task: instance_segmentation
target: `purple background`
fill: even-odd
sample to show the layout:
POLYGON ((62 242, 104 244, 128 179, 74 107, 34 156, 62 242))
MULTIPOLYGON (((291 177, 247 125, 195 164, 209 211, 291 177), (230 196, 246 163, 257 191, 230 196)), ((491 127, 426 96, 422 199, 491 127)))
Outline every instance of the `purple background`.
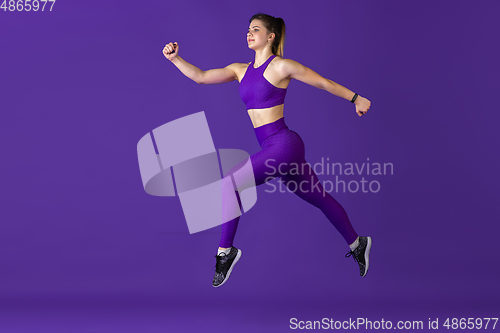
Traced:
MULTIPOLYGON (((289 332, 289 318, 304 320, 364 318, 371 320, 422 320, 427 328, 428 318, 444 320, 448 317, 500 317, 498 273, 499 198, 497 108, 499 77, 498 16, 500 5, 497 1, 431 1, 427 2, 385 1, 254 1, 250 2, 94 1, 58 1, 51 12, 0 12, 1 53, 0 104, 2 179, 0 250, 0 332, 249 332, 289 332), (370 272, 362 279, 355 261, 343 255, 349 250, 343 239, 320 211, 291 193, 265 193, 266 185, 258 187, 258 204, 242 217, 234 244, 244 253, 228 283, 217 289, 211 286, 221 227, 189 235, 178 198, 149 196, 142 187, 137 158, 137 142, 143 135, 160 125, 195 112, 205 111, 216 148, 242 149, 252 154, 260 149, 235 81, 221 85, 196 85, 162 56, 165 43, 178 41, 182 58, 204 70, 223 67, 231 63, 253 61, 255 52, 246 43, 249 17, 260 11, 283 18, 288 27, 284 55, 372 101, 368 114, 359 118, 350 102, 296 80, 289 85, 284 114, 289 128, 299 133, 306 144, 306 159, 311 165, 329 157, 331 162, 365 162, 394 163, 394 175, 364 177, 381 182, 379 193, 331 193, 345 208, 357 233, 373 237, 370 272)), ((333 175, 322 175, 321 180, 335 180, 333 175)))

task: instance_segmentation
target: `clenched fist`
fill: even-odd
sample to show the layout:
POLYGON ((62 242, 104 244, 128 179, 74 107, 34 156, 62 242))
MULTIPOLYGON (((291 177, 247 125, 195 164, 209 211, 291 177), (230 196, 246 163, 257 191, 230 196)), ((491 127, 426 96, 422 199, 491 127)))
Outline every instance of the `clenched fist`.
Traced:
POLYGON ((358 95, 354 103, 356 108, 356 113, 360 116, 364 115, 367 112, 371 105, 371 102, 367 99, 358 95))
POLYGON ((166 44, 163 50, 163 53, 166 58, 171 61, 176 58, 178 54, 179 46, 177 42, 171 42, 167 44, 166 44))

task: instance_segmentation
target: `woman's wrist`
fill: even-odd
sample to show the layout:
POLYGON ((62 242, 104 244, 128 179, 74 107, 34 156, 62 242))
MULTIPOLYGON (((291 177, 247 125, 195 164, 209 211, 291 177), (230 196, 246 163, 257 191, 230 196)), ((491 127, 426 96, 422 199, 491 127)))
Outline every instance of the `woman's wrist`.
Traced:
POLYGON ((351 100, 350 99, 351 103, 355 103, 355 102, 359 95, 356 93, 355 93, 351 100))
POLYGON ((177 65, 180 60, 179 61, 179 56, 174 57, 176 58, 170 59, 170 61, 175 65, 177 65))

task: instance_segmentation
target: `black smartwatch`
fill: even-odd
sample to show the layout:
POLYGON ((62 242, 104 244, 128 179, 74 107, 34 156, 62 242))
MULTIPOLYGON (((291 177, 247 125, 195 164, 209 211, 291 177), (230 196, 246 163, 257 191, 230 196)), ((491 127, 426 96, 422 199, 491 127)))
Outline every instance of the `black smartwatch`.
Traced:
POLYGON ((353 97, 351 101, 351 103, 354 103, 358 96, 357 92, 353 97))

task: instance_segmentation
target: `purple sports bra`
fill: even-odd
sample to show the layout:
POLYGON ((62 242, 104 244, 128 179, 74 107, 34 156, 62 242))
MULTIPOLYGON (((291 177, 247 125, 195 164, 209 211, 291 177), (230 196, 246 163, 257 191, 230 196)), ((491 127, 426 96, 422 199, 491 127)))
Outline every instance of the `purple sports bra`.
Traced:
POLYGON ((276 55, 271 55, 266 61, 266 62, 257 68, 253 68, 254 61, 251 62, 246 71, 245 74, 240 83, 239 90, 241 99, 245 104, 248 109, 257 109, 268 108, 283 104, 287 89, 275 87, 275 86, 265 79, 263 75, 264 71, 275 56, 276 55))

